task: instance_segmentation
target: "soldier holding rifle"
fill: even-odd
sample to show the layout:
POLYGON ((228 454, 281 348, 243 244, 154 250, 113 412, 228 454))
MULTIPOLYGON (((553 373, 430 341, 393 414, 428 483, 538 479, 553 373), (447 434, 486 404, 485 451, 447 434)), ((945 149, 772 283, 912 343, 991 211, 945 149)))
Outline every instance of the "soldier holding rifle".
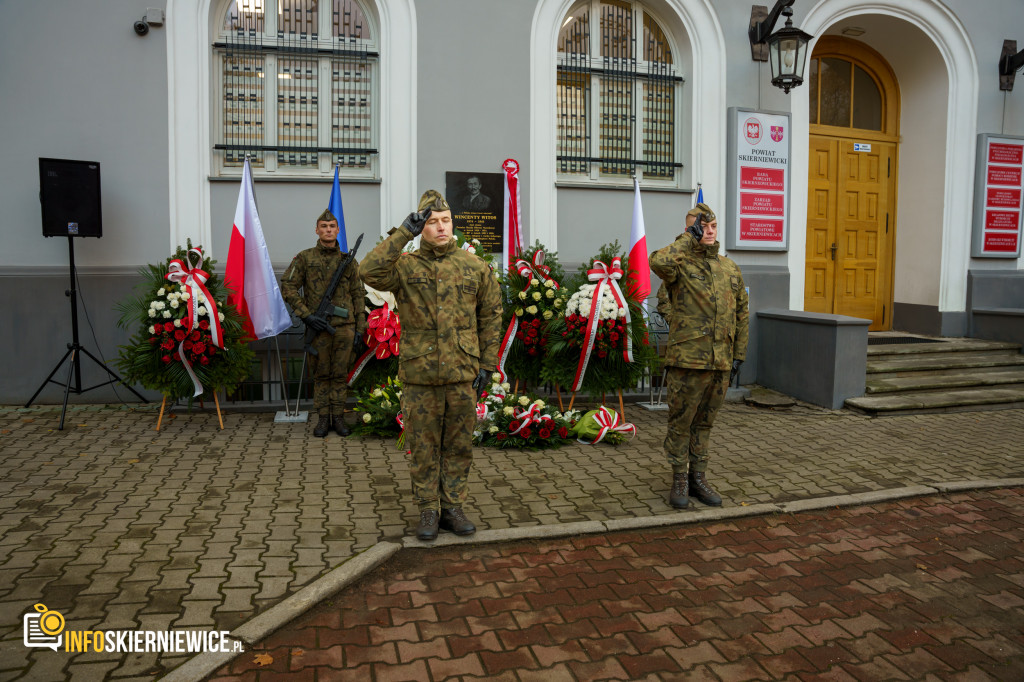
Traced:
POLYGON ((342 415, 347 395, 347 377, 353 360, 365 346, 363 336, 367 325, 364 313, 364 288, 359 278, 358 263, 354 257, 359 241, 349 254, 341 251, 337 240, 339 229, 336 217, 326 210, 317 218, 315 230, 318 240, 315 246, 297 254, 282 277, 281 290, 284 297, 307 327, 306 345, 314 381, 314 406, 320 416, 312 434, 324 438, 332 427, 339 436, 348 436, 349 430, 342 415))

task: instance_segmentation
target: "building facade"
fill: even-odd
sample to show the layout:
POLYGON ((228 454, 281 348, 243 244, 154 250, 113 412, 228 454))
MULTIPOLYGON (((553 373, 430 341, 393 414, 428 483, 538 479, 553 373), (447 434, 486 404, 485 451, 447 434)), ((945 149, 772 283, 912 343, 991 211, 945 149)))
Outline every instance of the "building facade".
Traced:
MULTIPOLYGON (((1024 82, 1000 91, 998 62, 1004 39, 1024 44, 1024 19, 1019 0, 795 0, 793 23, 813 36, 805 83, 786 94, 771 85, 768 64, 751 59, 749 5, 728 0, 515 0, 171 0, 142 3, 135 0, 0 3, 0 207, 0 280, 9 324, 0 333, 1 401, 25 402, 66 350, 70 330, 68 243, 41 235, 38 158, 84 159, 101 165, 103 237, 75 239, 82 345, 110 360, 128 334, 116 328, 116 305, 134 286, 140 266, 161 260, 189 238, 224 264, 244 155, 251 156, 263 230, 278 271, 314 240, 313 221, 326 204, 335 163, 339 163, 349 242, 362 232, 370 243, 404 218, 425 188, 445 189, 446 173, 499 173, 506 157, 519 161, 524 226, 528 241, 540 240, 568 266, 584 261, 612 239, 628 244, 634 172, 640 178, 648 244, 653 251, 677 236, 698 184, 725 226, 729 109, 789 114, 791 134, 787 249, 736 249, 729 254, 743 268, 753 309, 784 308, 870 317, 873 327, 949 336, 970 335, 972 286, 1014 287, 1024 274, 1019 251, 997 258, 972 256, 979 134, 1024 138, 1024 82), (132 26, 145 19, 149 31, 139 36, 132 26)), ((79 397, 88 402, 117 399, 109 387, 79 397)), ((60 387, 49 387, 39 400, 60 400, 60 387)), ((756 381, 756 367, 745 367, 744 381, 756 381)))

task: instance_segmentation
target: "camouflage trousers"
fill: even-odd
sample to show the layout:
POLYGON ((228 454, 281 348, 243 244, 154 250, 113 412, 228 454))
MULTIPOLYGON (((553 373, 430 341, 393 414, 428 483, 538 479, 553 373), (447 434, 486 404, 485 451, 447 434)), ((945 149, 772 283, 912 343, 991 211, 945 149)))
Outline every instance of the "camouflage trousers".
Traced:
POLYGON ((468 490, 468 479, 473 453, 472 436, 476 421, 476 394, 469 382, 436 386, 404 384, 401 401, 407 449, 411 451, 410 470, 414 497, 420 509, 459 508, 466 501, 468 490))
POLYGON ((706 471, 709 457, 708 450, 710 432, 715 418, 725 399, 729 376, 729 371, 688 369, 669 367, 667 374, 669 417, 667 434, 664 446, 674 471, 686 471, 687 466, 693 471, 701 472, 706 471))
POLYGON ((348 389, 347 378, 353 359, 353 348, 355 337, 355 325, 337 325, 334 336, 326 332, 318 333, 312 340, 312 347, 318 352, 318 356, 308 355, 314 386, 313 391, 314 407, 321 415, 332 411, 335 416, 341 416, 346 400, 348 389))

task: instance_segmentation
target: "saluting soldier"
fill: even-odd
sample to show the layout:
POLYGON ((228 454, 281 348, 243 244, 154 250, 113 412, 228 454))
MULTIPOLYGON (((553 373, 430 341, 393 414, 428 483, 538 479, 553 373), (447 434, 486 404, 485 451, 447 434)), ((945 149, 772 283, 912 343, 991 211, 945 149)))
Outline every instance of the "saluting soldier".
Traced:
POLYGON ((421 513, 416 533, 421 540, 434 540, 440 527, 460 535, 471 535, 476 528, 461 510, 467 495, 477 401, 496 366, 502 311, 499 286, 485 261, 459 248, 453 234, 451 210, 446 200, 436 190, 428 190, 421 198, 416 212, 411 214, 365 257, 360 275, 365 283, 376 290, 395 292, 402 329, 398 375, 403 384, 402 407, 406 441, 411 452, 410 470, 413 492, 421 513), (419 249, 408 254, 402 250, 416 235, 422 235, 419 249))
POLYGON ((653 253, 649 260, 651 268, 663 281, 667 289, 668 319, 670 327, 666 357, 669 406, 669 420, 665 447, 673 472, 669 501, 674 508, 687 508, 690 496, 707 505, 720 506, 723 498, 707 483, 708 441, 714 420, 724 401, 727 388, 745 358, 748 342, 748 298, 740 269, 731 259, 719 255, 716 214, 703 202, 687 213, 687 230, 671 244, 653 253))
POLYGON ((337 218, 326 209, 316 220, 315 231, 318 239, 316 245, 297 254, 285 272, 280 285, 283 297, 307 326, 316 332, 310 344, 317 354, 308 354, 314 381, 314 406, 320 417, 312 433, 317 437, 325 437, 332 427, 339 436, 347 436, 350 432, 342 416, 348 389, 347 377, 356 351, 363 345, 362 337, 367 325, 364 313, 364 288, 358 276, 358 262, 354 259, 348 266, 331 299, 336 312, 325 321, 312 315, 316 311, 337 268, 348 254, 341 251, 337 240, 339 229, 337 218), (329 326, 334 328, 334 334, 330 333, 329 326))

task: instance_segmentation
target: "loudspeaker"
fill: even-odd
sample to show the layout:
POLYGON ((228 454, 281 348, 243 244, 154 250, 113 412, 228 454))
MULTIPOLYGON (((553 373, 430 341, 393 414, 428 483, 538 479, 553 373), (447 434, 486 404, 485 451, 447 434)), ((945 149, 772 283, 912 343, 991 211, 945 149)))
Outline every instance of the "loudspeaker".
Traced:
POLYGON ((39 158, 40 196, 42 212, 42 231, 44 237, 65 236, 102 237, 100 177, 100 166, 98 162, 39 158))

